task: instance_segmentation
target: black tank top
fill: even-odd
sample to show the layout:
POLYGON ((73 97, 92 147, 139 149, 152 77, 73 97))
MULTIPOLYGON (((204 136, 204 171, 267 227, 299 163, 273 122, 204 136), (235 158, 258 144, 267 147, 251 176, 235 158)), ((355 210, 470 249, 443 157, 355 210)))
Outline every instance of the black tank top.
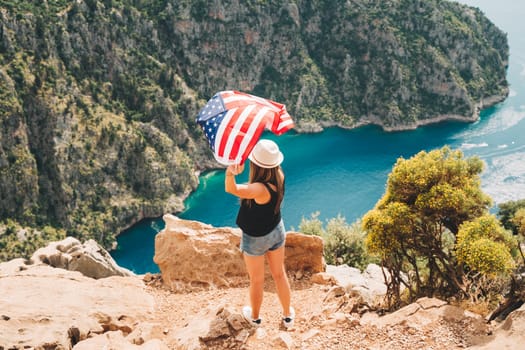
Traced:
POLYGON ((258 237, 266 235, 274 229, 281 220, 281 214, 280 207, 276 214, 275 209, 278 197, 277 192, 272 189, 267 183, 263 183, 268 190, 271 197, 268 203, 264 204, 257 204, 254 199, 251 204, 251 206, 241 204, 237 217, 236 222, 243 232, 251 236, 258 237))

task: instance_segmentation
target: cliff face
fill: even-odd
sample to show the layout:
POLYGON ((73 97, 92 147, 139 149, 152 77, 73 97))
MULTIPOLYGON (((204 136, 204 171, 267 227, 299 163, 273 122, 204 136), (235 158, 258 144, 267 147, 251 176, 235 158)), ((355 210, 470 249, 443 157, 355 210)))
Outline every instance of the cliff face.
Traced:
POLYGON ((196 172, 214 166, 208 148, 193 119, 198 110, 212 94, 219 90, 236 89, 284 102, 302 130, 314 124, 352 127, 366 123, 376 123, 388 129, 410 128, 444 114, 474 120, 481 100, 488 97, 503 98, 506 94, 505 70, 508 51, 506 37, 477 10, 446 1, 431 0, 367 1, 197 1, 59 0, 43 2, 3 1, 0 16, 0 221, 10 218, 29 226, 52 225, 80 238, 93 237, 108 247, 118 231, 143 217, 182 209, 182 198, 197 186, 196 172))
POLYGON ((473 120, 477 119, 480 103, 485 97, 496 96, 501 100, 508 94, 505 75, 508 53, 506 36, 485 18, 480 11, 449 1, 391 1, 358 0, 354 1, 251 1, 243 5, 236 1, 219 1, 200 7, 194 1, 192 5, 166 6, 166 26, 169 36, 160 40, 171 45, 184 65, 182 74, 189 85, 207 97, 220 88, 238 88, 285 102, 301 128, 310 123, 334 124, 351 127, 365 123, 376 123, 390 130, 411 128, 442 115, 473 120))

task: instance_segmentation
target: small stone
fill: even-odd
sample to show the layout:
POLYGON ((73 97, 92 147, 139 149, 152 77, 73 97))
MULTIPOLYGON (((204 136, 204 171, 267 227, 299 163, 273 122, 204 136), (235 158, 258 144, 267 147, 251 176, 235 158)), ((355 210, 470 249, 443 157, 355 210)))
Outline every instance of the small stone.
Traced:
POLYGON ((256 339, 261 340, 265 338, 267 334, 264 328, 257 328, 255 334, 256 339))
POLYGON ((335 280, 332 275, 327 274, 329 273, 324 272, 320 272, 315 274, 311 277, 311 282, 322 285, 330 285, 335 284, 335 280))
POLYGON ((335 327, 337 324, 337 320, 335 319, 328 319, 321 323, 322 328, 328 328, 335 327))
POLYGON ((235 340, 238 342, 243 344, 246 343, 250 335, 250 333, 247 329, 243 329, 236 335, 235 340))
POLYGON ((287 349, 292 349, 293 344, 293 340, 290 334, 286 332, 280 332, 273 340, 272 344, 273 342, 274 347, 283 347, 287 349))
POLYGON ((303 334, 302 333, 301 339, 302 341, 306 341, 314 337, 320 333, 320 330, 316 329, 310 329, 309 331, 303 334))
POLYGON ((327 293, 323 301, 326 302, 330 300, 338 298, 346 294, 346 291, 344 287, 340 286, 335 286, 331 288, 330 289, 327 293))
POLYGON ((227 319, 228 324, 236 331, 240 331, 242 329, 246 328, 247 322, 243 316, 239 314, 230 314, 227 319))

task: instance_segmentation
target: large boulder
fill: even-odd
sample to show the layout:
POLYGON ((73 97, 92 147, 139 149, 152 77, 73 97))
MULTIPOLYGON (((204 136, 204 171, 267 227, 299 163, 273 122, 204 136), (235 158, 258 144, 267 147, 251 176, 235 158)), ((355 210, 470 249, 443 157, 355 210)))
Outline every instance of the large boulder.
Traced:
POLYGON ((0 349, 68 349, 90 338, 110 332, 116 332, 127 339, 124 343, 131 344, 137 341, 128 338, 140 322, 150 320, 154 315, 154 299, 146 292, 144 283, 137 277, 110 277, 96 280, 85 276, 80 273, 57 268, 42 264, 27 265, 17 260, 18 265, 15 269, 15 262, 7 264, 7 268, 0 267, 0 349))
POLYGON ((297 271, 315 273, 319 273, 325 271, 326 266, 323 255, 323 251, 324 247, 322 238, 318 236, 308 235, 292 232, 288 232, 286 238, 286 255, 285 262, 287 270, 297 272, 297 271))
MULTIPOLYGON (((369 264, 363 273, 357 268, 344 264, 339 266, 328 265, 326 269, 326 273, 334 278, 337 284, 341 286, 349 293, 354 296, 361 296, 367 304, 372 305, 380 303, 386 294, 387 288, 384 279, 382 268, 375 264, 369 264)), ((384 270, 385 273, 388 277, 388 272, 384 270)))
POLYGON ((130 276, 135 275, 130 271, 117 265, 115 261, 107 251, 95 241, 91 239, 82 244, 80 241, 72 237, 68 237, 61 241, 53 242, 43 248, 38 249, 32 256, 30 260, 34 263, 43 263, 55 267, 73 271, 79 271, 85 276, 97 279, 112 276, 130 276))
MULTIPOLYGON (((159 267, 164 282, 171 290, 183 290, 199 288, 220 287, 233 287, 247 284, 247 273, 239 247, 241 235, 241 231, 237 228, 221 227, 217 228, 210 225, 195 221, 183 220, 171 214, 166 214, 163 218, 166 224, 165 228, 155 236, 155 255, 153 260, 159 267)), ((323 241, 318 237, 309 236, 298 233, 287 233, 285 262, 288 272, 309 271, 313 273, 324 271, 323 248, 323 241)))

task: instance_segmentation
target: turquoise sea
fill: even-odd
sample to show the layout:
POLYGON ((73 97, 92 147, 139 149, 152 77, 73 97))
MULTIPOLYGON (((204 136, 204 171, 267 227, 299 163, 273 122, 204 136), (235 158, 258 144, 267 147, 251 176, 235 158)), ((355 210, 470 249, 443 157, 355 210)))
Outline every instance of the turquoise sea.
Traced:
MULTIPOLYGON (((470 124, 449 122, 423 127, 413 131, 386 133, 377 127, 369 126, 351 130, 332 128, 318 134, 298 134, 291 132, 279 137, 269 134, 263 136, 277 141, 286 157, 283 166, 286 176, 286 196, 283 205, 283 215, 286 229, 297 229, 302 217, 308 217, 318 210, 323 221, 341 214, 350 223, 361 217, 374 206, 378 199, 383 195, 388 174, 399 157, 409 158, 421 150, 427 151, 447 145, 455 149, 461 149, 466 156, 478 156, 487 164, 481 178, 483 190, 497 203, 525 198, 525 37, 522 32, 525 7, 520 1, 462 0, 461 3, 479 7, 498 27, 507 32, 510 46, 510 59, 508 73, 510 85, 510 96, 503 102, 482 112, 480 121, 470 124)), ((199 188, 185 202, 186 210, 176 215, 186 219, 197 220, 217 226, 234 226, 238 203, 234 197, 223 192, 224 171, 212 171, 201 176, 199 188)), ((118 264, 139 273, 158 272, 158 267, 153 262, 155 234, 165 226, 161 219, 146 219, 118 236, 118 249, 111 253, 118 264)))

